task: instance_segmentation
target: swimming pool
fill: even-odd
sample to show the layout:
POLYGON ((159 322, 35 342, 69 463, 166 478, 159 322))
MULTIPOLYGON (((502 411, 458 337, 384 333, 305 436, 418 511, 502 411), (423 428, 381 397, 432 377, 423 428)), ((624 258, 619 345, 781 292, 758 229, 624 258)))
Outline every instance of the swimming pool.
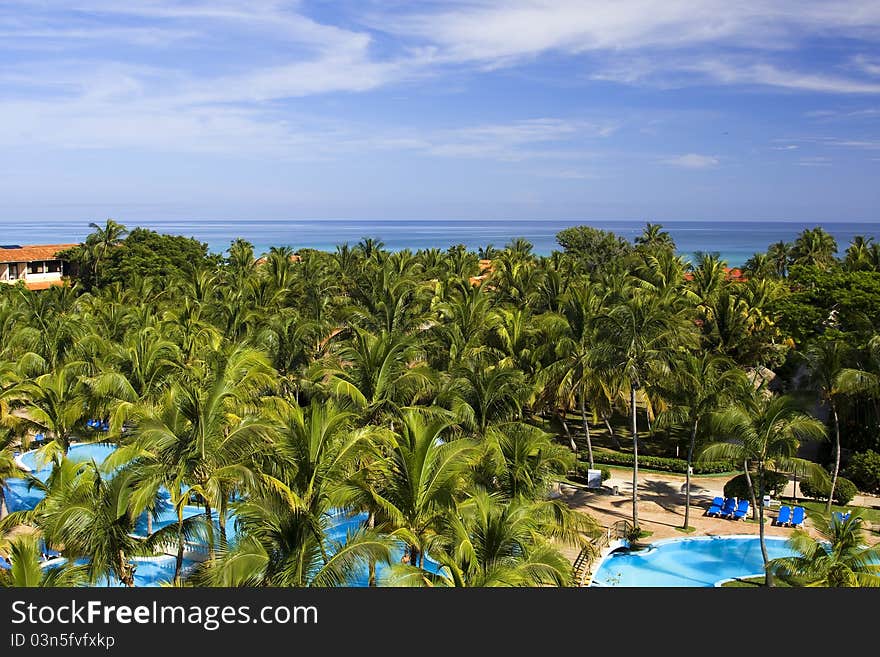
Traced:
MULTIPOLYGON (((644 549, 611 552, 599 565, 592 579, 592 586, 650 587, 713 587, 718 581, 763 573, 763 563, 759 540, 757 536, 701 537, 667 539, 654 542, 644 549)), ((789 556, 795 553, 788 547, 786 538, 768 537, 765 541, 770 559, 789 556)))

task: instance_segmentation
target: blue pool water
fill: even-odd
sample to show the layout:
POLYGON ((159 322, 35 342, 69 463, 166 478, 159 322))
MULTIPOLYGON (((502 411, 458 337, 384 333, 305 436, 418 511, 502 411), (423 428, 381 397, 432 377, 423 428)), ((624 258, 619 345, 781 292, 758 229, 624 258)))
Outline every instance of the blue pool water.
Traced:
MULTIPOLYGON (((100 465, 116 449, 115 445, 100 443, 88 443, 86 444, 75 444, 70 447, 67 455, 70 460, 78 462, 92 460, 100 465)), ((52 465, 40 462, 36 451, 30 451, 21 456, 20 461, 31 470, 34 475, 43 480, 51 473, 52 465)))
MULTIPOLYGON (((759 539, 755 537, 695 537, 657 541, 645 550, 613 552, 600 564, 592 580, 594 586, 657 587, 711 587, 721 580, 763 573, 763 564, 759 539)), ((787 539, 767 537, 765 542, 770 559, 791 556, 795 553, 787 546, 787 539)))
MULTIPOLYGON (((134 581, 136 587, 157 587, 173 581, 176 558, 171 556, 161 556, 148 558, 136 558, 131 561, 135 566, 134 581)), ((102 587, 123 587, 124 585, 116 578, 108 575, 99 580, 95 585, 102 587)), ((193 560, 184 559, 181 572, 185 574, 196 565, 193 560)), ((46 563, 44 567, 49 568, 57 567, 65 563, 66 559, 57 559, 46 563)), ((85 565, 87 561, 81 559, 73 562, 77 565, 85 565)))

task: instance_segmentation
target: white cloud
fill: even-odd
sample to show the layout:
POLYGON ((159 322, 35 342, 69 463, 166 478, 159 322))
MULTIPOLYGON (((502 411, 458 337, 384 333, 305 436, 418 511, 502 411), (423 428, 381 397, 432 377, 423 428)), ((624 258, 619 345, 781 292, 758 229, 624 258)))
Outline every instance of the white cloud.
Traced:
POLYGON ((689 153, 683 155, 663 160, 664 163, 684 168, 693 169, 703 169, 715 167, 720 163, 718 157, 693 153, 689 153))

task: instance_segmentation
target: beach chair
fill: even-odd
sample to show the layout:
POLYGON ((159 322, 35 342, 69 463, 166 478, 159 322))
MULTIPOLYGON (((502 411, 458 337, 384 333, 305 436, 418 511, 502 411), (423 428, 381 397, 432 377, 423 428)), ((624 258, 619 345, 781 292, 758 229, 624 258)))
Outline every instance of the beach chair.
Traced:
POLYGON ((721 509, 719 513, 719 517, 726 518, 732 517, 736 509, 737 502, 735 497, 725 499, 722 509, 721 509))
POLYGON ((713 499, 712 503, 706 513, 706 515, 711 516, 717 516, 720 512, 722 508, 724 501, 722 497, 718 496, 713 499))
POLYGON ((835 518, 838 523, 842 523, 846 521, 850 517, 850 513, 834 512, 834 514, 833 514, 835 518))
POLYGON ((805 508, 798 506, 793 509, 790 524, 790 526, 795 527, 802 527, 804 522, 805 516, 805 508))
POLYGON ((733 520, 743 520, 750 511, 750 504, 748 500, 740 500, 733 514, 733 520))
POLYGON ((789 524, 791 516, 791 508, 786 505, 780 507, 779 513, 776 519, 776 526, 786 526, 789 524))

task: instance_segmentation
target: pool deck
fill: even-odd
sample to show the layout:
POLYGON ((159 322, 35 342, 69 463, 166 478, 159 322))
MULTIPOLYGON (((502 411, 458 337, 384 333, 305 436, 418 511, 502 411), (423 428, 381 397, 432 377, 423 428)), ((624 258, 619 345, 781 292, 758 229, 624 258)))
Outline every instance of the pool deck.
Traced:
MULTIPOLYGON (((706 516, 705 512, 714 496, 723 496, 723 486, 732 477, 691 477, 691 504, 689 524, 695 531, 688 533, 681 531, 684 517, 685 495, 685 475, 649 473, 639 473, 639 524, 644 530, 651 531, 653 535, 641 540, 648 542, 666 538, 680 538, 690 536, 759 535, 759 525, 751 520, 737 521, 706 516)), ((618 520, 632 520, 632 489, 631 474, 625 470, 614 470, 602 489, 590 490, 583 488, 562 488, 562 496, 571 507, 589 514, 604 527, 610 527, 618 520), (611 493, 613 486, 618 486, 619 495, 611 493)), ((794 530, 789 527, 778 527, 771 523, 778 513, 778 505, 765 510, 765 536, 789 537, 794 530)), ((573 560, 577 557, 577 549, 565 547, 562 551, 573 560)), ((880 542, 880 536, 866 532, 866 539, 872 544, 880 542)), ((812 535, 817 536, 808 517, 803 527, 812 535)), ((865 502, 880 502, 877 497, 869 500, 854 500, 854 504, 871 506, 865 502)))

